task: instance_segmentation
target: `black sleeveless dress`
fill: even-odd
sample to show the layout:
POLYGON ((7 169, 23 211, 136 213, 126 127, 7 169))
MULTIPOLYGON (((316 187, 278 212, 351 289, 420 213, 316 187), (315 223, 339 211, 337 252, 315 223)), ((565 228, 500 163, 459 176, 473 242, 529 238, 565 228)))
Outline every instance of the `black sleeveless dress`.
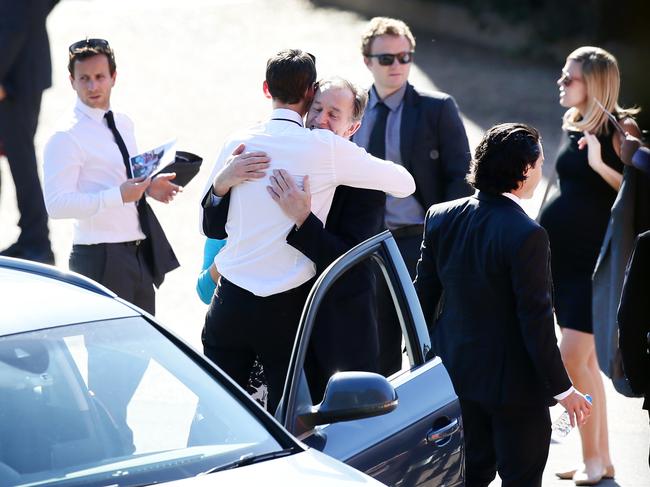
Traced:
MULTIPOLYGON (((592 319, 592 275, 609 220, 611 208, 618 193, 598 174, 588 165, 588 149, 578 150, 578 140, 584 135, 580 132, 569 131, 567 140, 560 151, 556 164, 559 180, 559 193, 542 208, 540 223, 547 230, 550 242, 552 275, 554 287, 554 305, 559 326, 593 334, 592 319)), ((600 137, 602 160, 618 172, 623 172, 623 164, 613 148, 611 127, 609 134, 600 137)))

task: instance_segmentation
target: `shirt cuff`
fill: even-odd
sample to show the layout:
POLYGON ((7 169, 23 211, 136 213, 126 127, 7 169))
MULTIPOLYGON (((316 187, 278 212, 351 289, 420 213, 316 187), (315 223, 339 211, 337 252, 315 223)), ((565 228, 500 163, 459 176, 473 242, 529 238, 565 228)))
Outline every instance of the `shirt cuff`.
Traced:
POLYGON ((569 395, 575 391, 575 389, 572 385, 568 390, 558 395, 554 396, 554 398, 556 401, 560 401, 564 399, 569 396, 569 395))
POLYGON ((119 186, 111 188, 101 192, 101 203, 103 208, 111 208, 120 207, 125 204, 122 199, 121 191, 119 186))
POLYGON ((204 198, 202 204, 204 209, 205 208, 209 208, 217 206, 222 199, 223 197, 218 196, 213 192, 213 188, 211 187, 204 198))

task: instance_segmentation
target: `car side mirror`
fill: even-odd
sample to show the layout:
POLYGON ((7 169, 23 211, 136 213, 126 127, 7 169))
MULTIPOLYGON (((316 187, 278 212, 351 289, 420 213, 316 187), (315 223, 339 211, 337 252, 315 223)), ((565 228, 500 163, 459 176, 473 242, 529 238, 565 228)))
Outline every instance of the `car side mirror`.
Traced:
POLYGON ((364 372, 338 372, 329 379, 322 402, 309 408, 297 417, 303 426, 309 429, 319 425, 359 419, 382 415, 394 410, 398 404, 398 399, 396 391, 386 378, 376 373, 364 372))

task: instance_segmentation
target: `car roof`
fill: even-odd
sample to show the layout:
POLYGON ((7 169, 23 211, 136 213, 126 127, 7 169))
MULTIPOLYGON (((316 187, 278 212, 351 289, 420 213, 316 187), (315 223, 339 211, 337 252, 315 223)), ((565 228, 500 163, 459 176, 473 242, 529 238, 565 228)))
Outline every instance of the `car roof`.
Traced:
POLYGON ((118 299, 114 293, 98 284, 80 275, 63 271, 57 268, 12 258, 0 257, 0 295, 2 303, 2 310, 0 316, 0 336, 71 324, 133 316, 139 316, 137 310, 118 299))

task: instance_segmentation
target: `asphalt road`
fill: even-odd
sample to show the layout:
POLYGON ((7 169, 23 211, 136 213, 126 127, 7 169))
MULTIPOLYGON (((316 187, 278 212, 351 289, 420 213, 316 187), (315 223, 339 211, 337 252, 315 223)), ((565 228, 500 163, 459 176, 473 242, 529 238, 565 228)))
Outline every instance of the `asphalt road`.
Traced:
MULTIPOLYGON (((159 319, 198 348, 205 309, 193 290, 202 259, 203 238, 198 232, 198 203, 200 193, 224 138, 234 129, 245 127, 268 116, 270 107, 261 90, 267 57, 283 47, 301 47, 316 55, 319 75, 338 74, 366 86, 372 81, 359 56, 359 34, 366 20, 355 14, 333 9, 314 8, 307 0, 155 0, 63 0, 48 19, 54 69, 54 86, 45 93, 36 143, 39 156, 58 119, 71 109, 75 98, 67 76, 67 45, 86 36, 107 38, 115 49, 119 76, 112 97, 114 109, 127 112, 135 122, 140 149, 150 148, 171 137, 177 137, 177 148, 202 155, 206 162, 200 174, 172 204, 154 206, 183 267, 169 274, 157 297, 159 319)), ((543 134, 546 157, 545 174, 550 174, 560 135, 561 108, 557 104, 557 92, 554 82, 561 66, 544 66, 525 60, 514 60, 484 50, 415 32, 418 42, 416 62, 410 81, 422 88, 439 89, 455 96, 462 110, 472 147, 477 143, 483 130, 495 123, 505 121, 526 121, 538 127, 543 134)), ((608 394, 612 452, 618 479, 600 485, 638 487, 650 485, 647 461, 649 431, 647 413, 640 410, 640 400, 623 398, 609 387, 608 394)), ((17 238, 15 198, 6 161, 0 162, 3 180, 0 198, 0 247, 4 248, 17 238)), ((572 482, 554 480, 552 472, 572 464, 580 457, 578 437, 574 432, 562 445, 552 445, 544 485, 567 486, 572 482)), ((51 221, 50 230, 58 265, 66 269, 73 227, 70 221, 51 221)), ((529 213, 536 214, 543 187, 529 206, 529 213)))

